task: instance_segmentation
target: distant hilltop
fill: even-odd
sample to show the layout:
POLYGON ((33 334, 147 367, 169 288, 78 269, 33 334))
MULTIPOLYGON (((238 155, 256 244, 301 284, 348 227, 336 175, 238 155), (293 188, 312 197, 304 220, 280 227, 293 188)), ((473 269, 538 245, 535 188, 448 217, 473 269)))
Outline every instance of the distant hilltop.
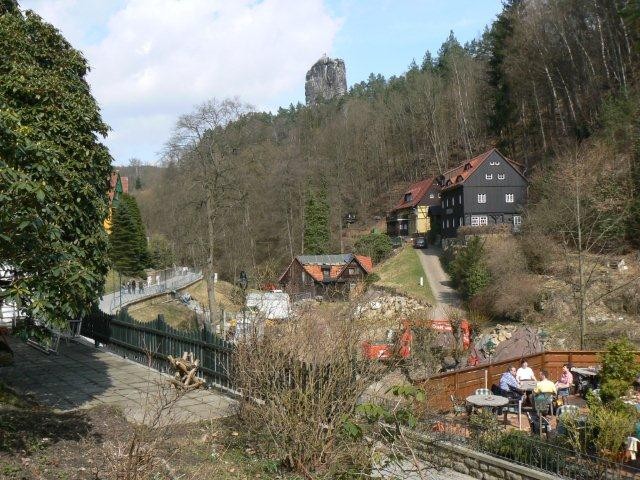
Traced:
POLYGON ((310 69, 306 74, 305 91, 306 104, 310 106, 318 104, 322 100, 329 100, 336 97, 344 95, 347 91, 345 62, 341 59, 330 59, 325 53, 310 69))

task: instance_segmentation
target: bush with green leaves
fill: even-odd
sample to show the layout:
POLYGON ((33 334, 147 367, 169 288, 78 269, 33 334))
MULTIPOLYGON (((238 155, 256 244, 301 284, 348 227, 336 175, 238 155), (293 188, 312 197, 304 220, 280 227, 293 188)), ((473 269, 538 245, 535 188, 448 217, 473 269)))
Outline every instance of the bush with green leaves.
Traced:
POLYGON ((607 343, 605 352, 601 356, 602 369, 600 374, 601 380, 601 397, 604 403, 611 403, 623 396, 632 385, 636 377, 640 371, 640 366, 636 360, 635 349, 628 339, 624 338, 623 339, 611 341, 607 343))
POLYGON ((465 246, 458 249, 446 266, 454 284, 460 291, 464 297, 468 299, 476 295, 486 287, 490 281, 490 274, 483 259, 483 241, 478 237, 473 237, 465 246))
POLYGON ((29 315, 50 323, 60 323, 83 314, 100 295, 108 268, 107 239, 102 223, 107 214, 107 181, 111 172, 111 158, 107 149, 99 140, 107 135, 108 127, 101 119, 99 108, 85 78, 89 68, 82 53, 74 49, 55 27, 47 23, 32 11, 21 12, 15 0, 0 0, 0 206, 0 249, 3 267, 12 274, 0 284, 3 300, 14 300, 29 315))
POLYGON ((393 248, 391 240, 389 236, 385 234, 373 232, 362 236, 355 242, 354 249, 355 253, 371 257, 374 263, 378 263, 388 257, 393 248))

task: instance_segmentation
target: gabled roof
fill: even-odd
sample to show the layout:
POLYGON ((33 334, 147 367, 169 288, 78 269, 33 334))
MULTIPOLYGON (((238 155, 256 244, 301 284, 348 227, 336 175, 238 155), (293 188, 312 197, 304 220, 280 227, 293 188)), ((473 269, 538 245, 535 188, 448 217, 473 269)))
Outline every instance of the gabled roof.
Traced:
POLYGON ((435 180, 435 177, 430 177, 419 182, 412 184, 403 194, 401 201, 394 207, 392 211, 395 211, 401 209, 415 207, 422 199, 429 189, 433 184, 435 180), (407 194, 411 194, 411 200, 405 201, 407 194))
POLYGON ((335 255, 300 255, 294 258, 283 274, 279 278, 280 283, 284 276, 289 270, 294 262, 299 262, 303 269, 315 280, 319 282, 338 279, 343 273, 350 263, 354 260, 364 269, 367 274, 372 272, 373 266, 372 258, 363 255, 345 254, 339 254, 335 255), (327 279, 323 274, 323 267, 329 267, 329 276, 327 279))
POLYGON ((442 186, 443 190, 449 189, 464 183, 477 169, 481 164, 495 152, 514 168, 518 173, 524 177, 523 172, 524 167, 520 164, 509 159, 495 148, 493 148, 471 159, 465 161, 459 165, 443 173, 442 186))

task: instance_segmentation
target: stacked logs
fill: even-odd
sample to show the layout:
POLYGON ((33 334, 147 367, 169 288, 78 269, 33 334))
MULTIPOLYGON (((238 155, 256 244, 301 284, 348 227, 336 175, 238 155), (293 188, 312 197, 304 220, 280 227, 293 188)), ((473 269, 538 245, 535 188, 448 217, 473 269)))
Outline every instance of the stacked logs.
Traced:
POLYGON ((172 386, 177 389, 187 391, 199 388, 203 386, 205 382, 204 380, 196 376, 199 364, 199 360, 193 358, 193 352, 184 352, 181 358, 175 358, 170 355, 168 357, 169 362, 175 373, 171 381, 172 386))

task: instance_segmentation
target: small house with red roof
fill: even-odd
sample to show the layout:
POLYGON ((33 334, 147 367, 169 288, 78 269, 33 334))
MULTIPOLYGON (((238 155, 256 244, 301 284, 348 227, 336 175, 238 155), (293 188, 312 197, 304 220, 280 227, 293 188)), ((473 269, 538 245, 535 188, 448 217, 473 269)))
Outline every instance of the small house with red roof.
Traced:
POLYGON ((300 255, 295 257, 280 277, 279 282, 283 289, 293 296, 303 296, 312 297, 321 296, 328 299, 346 298, 351 290, 373 270, 373 263, 370 257, 352 254, 337 254, 335 255, 300 255))
POLYGON ((440 186, 434 176, 408 186, 399 201, 387 215, 387 235, 392 236, 412 237, 419 236, 424 236, 430 233, 433 227, 439 228, 440 220, 440 186))
POLYGON ((526 199, 528 183, 524 175, 526 171, 522 165, 509 159, 494 148, 486 152, 466 161, 458 166, 445 172, 437 179, 441 186, 441 206, 442 210, 441 229, 444 238, 456 237, 459 226, 510 225, 513 230, 519 230, 522 222, 522 212, 526 199))

